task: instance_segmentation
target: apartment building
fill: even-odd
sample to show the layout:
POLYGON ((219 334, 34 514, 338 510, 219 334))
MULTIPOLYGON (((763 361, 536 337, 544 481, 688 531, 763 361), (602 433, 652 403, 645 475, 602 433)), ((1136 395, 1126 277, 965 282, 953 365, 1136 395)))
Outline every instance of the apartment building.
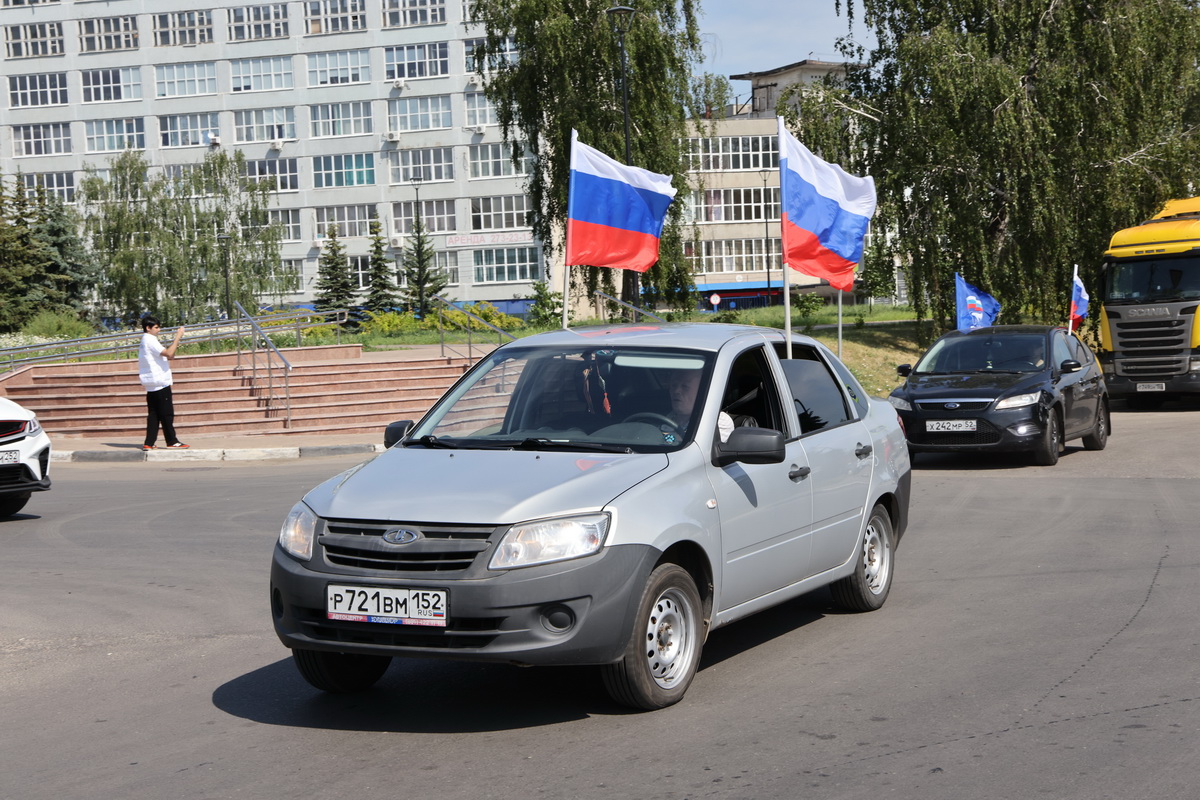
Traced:
POLYGON ((276 187, 273 215, 284 228, 283 267, 300 275, 293 302, 311 301, 327 227, 336 223, 360 286, 366 286, 369 223, 379 219, 395 255, 403 248, 418 209, 451 282, 445 293, 455 301, 490 301, 510 313, 523 310, 533 282, 545 278, 544 251, 527 224, 523 173, 503 151, 493 108, 487 103, 473 69, 472 52, 480 32, 465 22, 468 0, 318 0, 256 3, 185 0, 0 0, 4 47, 2 68, 7 97, 0 115, 0 170, 8 177, 19 173, 29 188, 41 184, 70 203, 87 166, 103 170, 111 157, 128 148, 140 149, 154 167, 170 172, 201 161, 210 147, 242 150, 251 176, 270 180, 276 187))

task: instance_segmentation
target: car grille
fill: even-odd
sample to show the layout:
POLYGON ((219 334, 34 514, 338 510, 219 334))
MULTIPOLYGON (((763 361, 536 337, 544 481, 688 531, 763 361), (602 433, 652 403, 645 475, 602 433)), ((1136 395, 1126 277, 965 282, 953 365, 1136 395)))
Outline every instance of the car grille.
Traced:
POLYGON ((991 404, 991 400, 957 402, 953 400, 937 400, 933 401, 917 402, 918 409, 925 411, 976 411, 985 409, 991 404), (945 404, 958 402, 954 409, 947 409, 945 404))
MULTIPOLYGON (((1182 317, 1142 321, 1122 321, 1118 318, 1112 320, 1117 352, 1123 356, 1116 364, 1117 374, 1133 378, 1146 377, 1162 377, 1185 374, 1189 368, 1191 328, 1196 308, 1181 310, 1182 317)), ((1116 316, 1115 312, 1109 311, 1110 318, 1116 316)))
POLYGON ((931 446, 983 446, 997 444, 1001 439, 1001 432, 995 427, 985 420, 977 419, 977 430, 964 432, 940 432, 930 433, 923 430, 909 431, 909 440, 915 444, 931 446))
POLYGON ((30 483, 36 480, 29 469, 24 465, 7 465, 0 467, 0 487, 21 485, 30 483))
POLYGON ((326 619, 323 611, 294 607, 293 612, 308 636, 321 641, 361 644, 388 647, 405 647, 432 650, 459 650, 484 648, 498 637, 505 617, 451 618, 445 628, 435 627, 392 625, 335 621, 326 619))
POLYGON ((491 541, 499 529, 489 526, 426 525, 415 523, 384 523, 338 520, 326 520, 324 533, 318 538, 328 564, 337 567, 395 573, 454 573, 469 570, 479 554, 489 550, 491 541), (421 535, 416 541, 401 545, 390 544, 382 540, 383 532, 396 528, 414 531, 421 535))

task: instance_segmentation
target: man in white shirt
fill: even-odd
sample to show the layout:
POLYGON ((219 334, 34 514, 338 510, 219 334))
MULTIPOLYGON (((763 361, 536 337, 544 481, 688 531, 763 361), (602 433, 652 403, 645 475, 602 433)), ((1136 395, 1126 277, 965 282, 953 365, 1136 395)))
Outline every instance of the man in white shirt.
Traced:
POLYGON ((139 378, 147 392, 147 406, 148 412, 146 434, 142 450, 155 450, 158 430, 161 424, 167 448, 186 449, 188 445, 181 443, 176 436, 173 423, 174 417, 172 393, 172 375, 168 359, 174 357, 184 331, 183 325, 178 328, 171 345, 164 347, 158 337, 161 326, 159 320, 149 315, 142 319, 143 333, 139 349, 139 378))

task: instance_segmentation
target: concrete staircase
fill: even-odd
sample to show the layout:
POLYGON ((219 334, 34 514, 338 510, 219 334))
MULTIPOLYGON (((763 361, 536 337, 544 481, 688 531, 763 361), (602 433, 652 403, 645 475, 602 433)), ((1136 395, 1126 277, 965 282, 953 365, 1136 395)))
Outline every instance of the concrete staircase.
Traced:
MULTIPOLYGON (((184 356, 172 360, 174 406, 179 437, 212 435, 297 434, 380 431, 390 421, 419 418, 472 363, 468 358, 438 356, 436 346, 399 351, 363 353, 360 344, 283 349, 293 368, 287 381, 291 402, 291 423, 288 427, 282 400, 284 387, 279 369, 274 374, 274 393, 281 399, 268 405, 265 370, 260 357, 257 387, 245 353, 239 368, 236 353, 184 356)), ((92 437, 141 437, 145 428, 145 393, 138 382, 136 359, 29 366, 0 377, 0 393, 34 411, 48 433, 92 437)))

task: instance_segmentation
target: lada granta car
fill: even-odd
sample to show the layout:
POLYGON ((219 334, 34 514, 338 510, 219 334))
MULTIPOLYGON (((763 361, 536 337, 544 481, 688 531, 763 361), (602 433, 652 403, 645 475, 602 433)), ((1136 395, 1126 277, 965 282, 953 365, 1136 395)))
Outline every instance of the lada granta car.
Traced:
POLYGON ((10 517, 17 514, 25 507, 33 492, 49 490, 51 483, 48 473, 51 453, 51 441, 40 425, 34 413, 7 398, 0 398, 0 518, 10 517))
POLYGON ((1085 344, 1065 328, 1041 325, 1013 325, 950 332, 936 341, 914 366, 900 365, 896 371, 907 380, 888 398, 900 413, 912 452, 1027 452, 1037 465, 1055 465, 1066 441, 1080 439, 1087 450, 1103 450, 1111 430, 1108 393, 1099 363, 1085 344))
POLYGON ((871 398, 829 350, 810 338, 765 329, 708 323, 576 329, 537 335, 499 347, 460 379, 414 428, 403 422, 398 441, 381 455, 314 488, 287 515, 273 557, 270 593, 275 628, 305 680, 331 693, 361 690, 377 682, 393 657, 426 657, 542 665, 598 665, 610 695, 620 704, 652 710, 681 700, 695 675, 705 639, 712 630, 827 584, 839 606, 862 612, 882 607, 892 585, 895 549, 908 522, 910 460, 895 410, 884 400, 871 398))

